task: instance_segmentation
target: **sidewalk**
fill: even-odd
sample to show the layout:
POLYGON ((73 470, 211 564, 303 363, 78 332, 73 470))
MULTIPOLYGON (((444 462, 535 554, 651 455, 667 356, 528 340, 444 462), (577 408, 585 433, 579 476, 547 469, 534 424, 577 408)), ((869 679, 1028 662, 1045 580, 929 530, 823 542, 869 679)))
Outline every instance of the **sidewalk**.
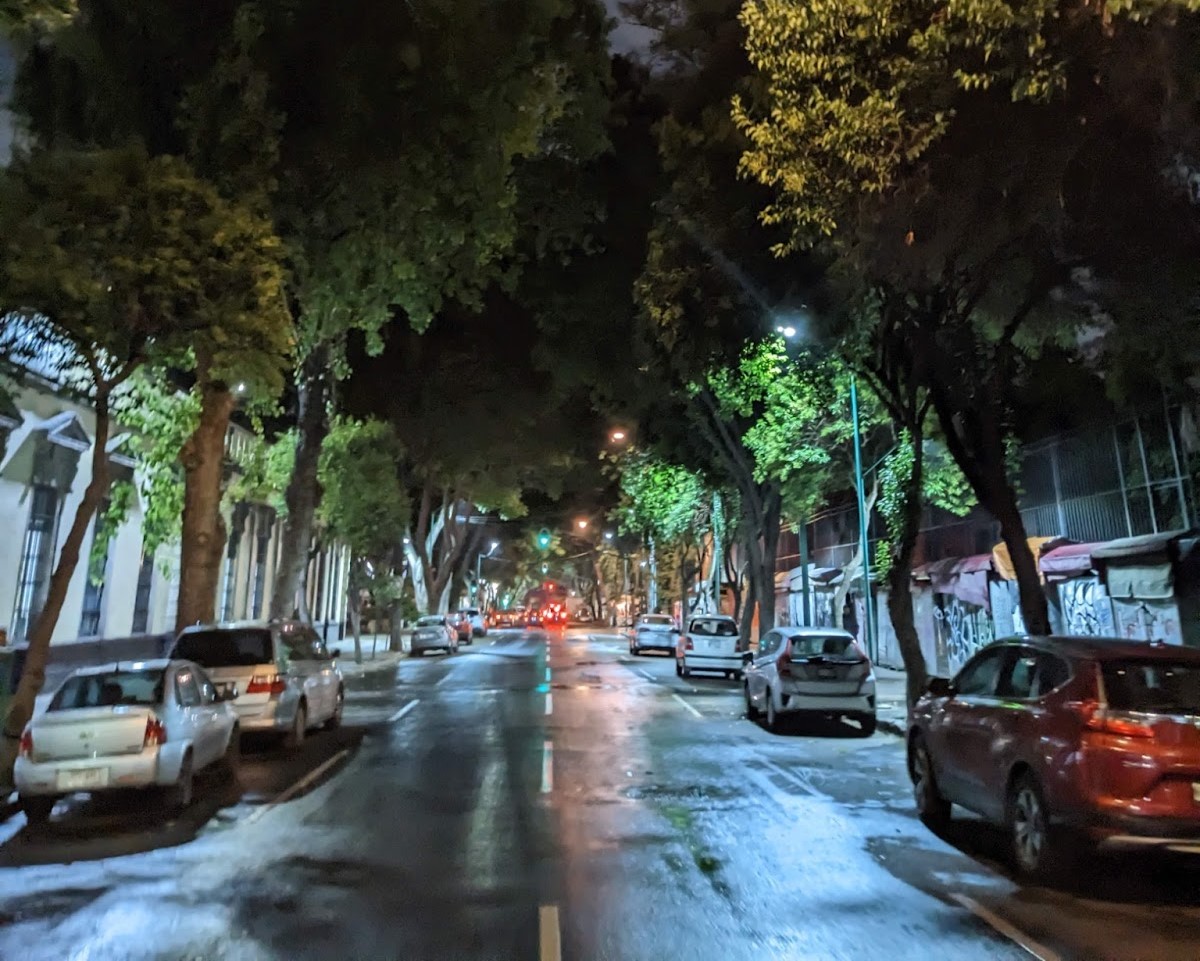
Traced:
POLYGON ((906 689, 906 674, 902 671, 876 666, 874 670, 876 677, 877 713, 878 729, 900 737, 906 736, 907 722, 906 689))
POLYGON ((393 667, 408 655, 402 651, 396 652, 390 650, 390 636, 382 635, 363 635, 361 641, 363 652, 363 662, 360 666, 354 659, 354 641, 351 635, 336 643, 341 655, 337 659, 337 664, 345 678, 358 677, 364 674, 393 667))

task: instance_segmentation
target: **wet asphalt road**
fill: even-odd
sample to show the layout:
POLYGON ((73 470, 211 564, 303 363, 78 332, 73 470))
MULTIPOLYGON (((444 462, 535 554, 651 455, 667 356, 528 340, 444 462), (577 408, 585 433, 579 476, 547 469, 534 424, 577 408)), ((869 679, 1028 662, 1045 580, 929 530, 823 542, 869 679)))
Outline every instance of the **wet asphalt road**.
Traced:
POLYGON ((736 687, 726 680, 677 679, 667 657, 632 658, 618 637, 574 631, 564 634, 499 633, 453 656, 417 659, 350 681, 345 727, 312 737, 298 757, 252 744, 237 785, 210 783, 193 809, 176 824, 142 817, 134 810, 83 805, 50 831, 31 837, 17 817, 0 829, 0 961, 243 961, 298 959, 615 961, 795 959, 1028 959, 1015 937, 1046 959, 1192 959, 1200 957, 1200 871, 1193 862, 1100 861, 1068 888, 1021 888, 1005 875, 997 832, 963 818, 943 841, 914 819, 899 739, 883 734, 863 740, 850 724, 817 726, 774 737, 744 719, 736 687))

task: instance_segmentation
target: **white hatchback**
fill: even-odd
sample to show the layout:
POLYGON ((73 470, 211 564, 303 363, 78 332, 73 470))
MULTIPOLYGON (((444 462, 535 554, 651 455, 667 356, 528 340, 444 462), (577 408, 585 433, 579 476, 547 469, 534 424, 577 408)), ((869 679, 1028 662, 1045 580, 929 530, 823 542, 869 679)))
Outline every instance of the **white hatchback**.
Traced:
POLYGON ((687 677, 694 671, 707 671, 721 673, 731 678, 741 677, 743 660, 737 623, 732 617, 725 615, 702 615, 692 617, 688 623, 687 631, 679 637, 676 647, 676 675, 687 677))
POLYGON ((201 668, 191 662, 159 659, 141 662, 123 662, 77 670, 60 685, 45 711, 25 726, 13 772, 19 799, 29 821, 34 824, 47 822, 58 799, 72 793, 154 788, 165 790, 167 807, 178 812, 191 803, 194 773, 217 763, 234 772, 239 756, 239 723, 231 702, 238 692, 219 693, 201 668))
POLYGON ((876 681, 870 660, 848 632, 831 628, 784 627, 771 630, 761 640, 756 654, 747 654, 744 681, 747 716, 753 720, 763 715, 767 729, 777 731, 783 714, 813 714, 836 718, 847 717, 858 721, 863 735, 870 736, 876 730, 876 681))

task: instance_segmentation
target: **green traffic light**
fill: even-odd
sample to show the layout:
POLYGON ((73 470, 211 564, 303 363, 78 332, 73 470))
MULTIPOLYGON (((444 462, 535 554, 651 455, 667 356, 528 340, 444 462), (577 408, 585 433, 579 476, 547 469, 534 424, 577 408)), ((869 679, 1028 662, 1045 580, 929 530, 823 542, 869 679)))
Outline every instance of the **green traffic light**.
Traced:
POLYGON ((551 534, 546 530, 541 530, 537 536, 537 545, 542 550, 548 550, 551 544, 551 534))

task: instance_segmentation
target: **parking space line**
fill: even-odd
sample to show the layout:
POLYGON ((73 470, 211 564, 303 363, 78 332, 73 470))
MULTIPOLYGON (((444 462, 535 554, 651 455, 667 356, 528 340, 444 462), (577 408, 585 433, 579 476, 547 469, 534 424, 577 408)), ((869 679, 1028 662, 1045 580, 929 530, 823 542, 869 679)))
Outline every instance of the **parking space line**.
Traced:
POLYGON ((759 755, 759 761, 766 767, 815 798, 828 799, 828 796, 821 792, 804 777, 779 765, 759 755))
POLYGON ((562 954, 561 947, 561 924, 557 905, 541 905, 539 909, 539 961, 561 961, 562 954))
POLYGON ((545 670, 545 680, 549 683, 552 679, 551 669, 548 665, 545 670))
POLYGON ((433 686, 440 686, 444 682, 451 676, 452 669, 445 674, 435 682, 433 686))
POLYGON ((648 680, 655 683, 657 679, 647 671, 640 669, 635 669, 635 673, 636 673, 648 680))
POLYGON ((344 748, 295 782, 270 801, 249 814, 241 823, 246 824, 254 823, 275 807, 285 802, 322 776, 329 769, 349 755, 350 749, 344 748))
POLYGON ((953 893, 951 898, 1006 938, 1019 946, 1038 961, 1061 961, 1060 955, 1031 938, 1013 925, 969 897, 960 893, 953 893))
POLYGON ((387 721, 388 724, 394 723, 402 718, 419 704, 419 699, 414 699, 390 716, 387 721))
POLYGON ((549 740, 545 740, 543 746, 542 780, 541 787, 541 793, 546 794, 551 793, 553 789, 553 743, 549 740))
POLYGON ((686 709, 698 718, 703 719, 704 715, 677 693, 675 693, 671 696, 676 700, 686 709))
POLYGON ((545 715, 550 716, 552 713, 552 706, 553 702, 551 693, 547 693, 545 697, 545 715))

